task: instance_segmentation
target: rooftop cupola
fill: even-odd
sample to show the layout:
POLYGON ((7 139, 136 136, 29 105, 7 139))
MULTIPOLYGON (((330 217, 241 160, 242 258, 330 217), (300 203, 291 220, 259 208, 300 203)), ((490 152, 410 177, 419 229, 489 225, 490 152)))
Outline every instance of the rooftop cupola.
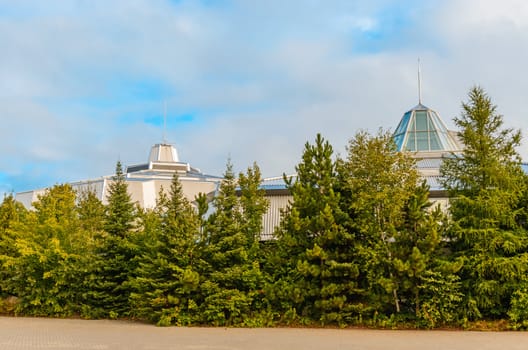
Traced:
POLYGON ((169 162, 173 163, 175 162, 179 162, 178 154, 176 148, 172 145, 165 143, 160 144, 155 144, 151 149, 149 157, 149 162, 169 162))
POLYGON ((462 148, 454 132, 449 131, 437 112, 419 103, 419 104, 404 114, 399 123, 393 135, 398 151, 425 152, 455 152, 461 150, 462 148))
POLYGON ((448 130, 447 127, 437 112, 427 107, 422 104, 421 78, 420 61, 418 58, 418 105, 406 112, 401 119, 393 135, 394 140, 398 151, 406 151, 423 153, 421 152, 447 153, 460 151, 462 148, 458 138, 456 132, 448 130))

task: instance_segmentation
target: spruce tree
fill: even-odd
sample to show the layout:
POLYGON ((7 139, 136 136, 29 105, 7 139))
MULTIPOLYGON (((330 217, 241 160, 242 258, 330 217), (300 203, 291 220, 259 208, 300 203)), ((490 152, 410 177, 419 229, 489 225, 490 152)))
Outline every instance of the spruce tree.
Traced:
POLYGON ((268 201, 265 197, 265 191, 261 186, 262 178, 260 169, 255 162, 252 167, 248 167, 246 173, 239 173, 238 182, 240 194, 240 203, 244 225, 243 229, 247 237, 249 246, 250 245, 258 244, 262 230, 262 216, 266 213, 268 206, 268 201))
POLYGON ((160 325, 188 325, 196 321, 196 315, 198 307, 200 277, 196 265, 200 257, 197 241, 199 234, 199 219, 196 211, 184 196, 178 176, 174 174, 168 196, 161 189, 156 209, 144 215, 153 215, 151 223, 143 226, 145 230, 141 244, 141 254, 138 258, 138 265, 131 283, 134 291, 131 295, 131 302, 134 316, 154 322, 160 325))
POLYGON ((129 193, 128 192, 128 186, 126 182, 126 176, 123 172, 122 164, 119 160, 116 165, 116 173, 112 178, 112 182, 110 182, 107 198, 108 203, 106 207, 106 218, 104 228, 110 237, 126 238, 134 227, 135 213, 135 205, 132 201, 129 193))
POLYGON ((453 222, 450 243, 454 256, 463 259, 464 263, 461 273, 465 297, 464 302, 463 317, 469 319, 505 317, 513 293, 525 286, 528 261, 526 254, 528 243, 526 233, 521 220, 524 215, 521 203, 526 191, 526 177, 520 166, 520 158, 516 150, 521 141, 520 131, 504 127, 503 116, 497 113, 497 108, 482 88, 474 86, 469 92, 468 101, 462 104, 462 112, 460 117, 454 120, 460 130, 459 136, 465 147, 462 155, 453 155, 445 160, 441 169, 443 184, 450 194, 450 212, 453 222))
POLYGON ((246 325, 253 320, 260 310, 256 309, 255 299, 262 287, 263 279, 258 260, 251 249, 252 241, 248 236, 248 223, 244 218, 243 211, 237 193, 237 182, 230 162, 228 162, 223 181, 221 182, 218 192, 213 201, 215 211, 209 218, 205 227, 204 238, 204 260, 207 264, 203 272, 204 281, 201 288, 205 298, 201 308, 203 318, 202 322, 214 325, 246 325))
POLYGON ((251 264, 251 272, 256 280, 254 289, 248 292, 252 299, 251 309, 252 313, 251 317, 255 320, 253 324, 262 326, 268 324, 271 320, 271 311, 268 298, 263 291, 264 286, 270 276, 261 269, 265 259, 262 248, 261 236, 263 229, 263 215, 267 212, 269 204, 265 191, 262 187, 262 178, 260 169, 255 161, 251 167, 248 167, 245 173, 241 172, 238 177, 238 183, 239 201, 242 214, 241 228, 247 239, 248 260, 251 264))
POLYGON ((104 229, 105 219, 105 207, 92 189, 80 191, 77 195, 77 211, 80 229, 82 231, 85 241, 83 258, 84 262, 83 271, 85 271, 84 278, 81 282, 82 294, 80 302, 81 317, 102 317, 101 308, 93 306, 98 305, 101 301, 96 301, 94 297, 97 293, 101 267, 103 262, 101 258, 101 253, 103 250, 105 233, 104 229))
POLYGON ((355 236, 343 227, 348 218, 340 208, 340 198, 336 190, 338 186, 332 146, 318 133, 314 145, 306 143, 301 162, 296 167, 297 175, 295 179, 284 179, 294 199, 286 210, 280 227, 277 232, 277 240, 276 256, 271 258, 270 262, 276 281, 270 291, 275 307, 284 314, 282 322, 320 322, 324 324, 332 323, 345 324, 351 322, 360 315, 362 307, 358 302, 358 296, 362 292, 358 287, 358 268, 355 258, 355 236))
POLYGON ((98 244, 97 259, 86 282, 90 287, 86 295, 86 306, 82 313, 87 317, 109 317, 113 318, 126 316, 129 310, 128 301, 130 291, 128 286, 129 274, 135 269, 132 264, 134 255, 131 239, 137 214, 135 205, 131 199, 121 163, 118 161, 116 165, 116 172, 109 185, 104 225, 104 231, 101 244, 98 244))

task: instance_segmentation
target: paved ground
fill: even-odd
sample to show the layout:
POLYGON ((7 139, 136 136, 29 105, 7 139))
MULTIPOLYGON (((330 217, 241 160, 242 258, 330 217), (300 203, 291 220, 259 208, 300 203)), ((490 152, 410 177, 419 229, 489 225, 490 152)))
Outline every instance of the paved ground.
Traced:
POLYGON ((363 350, 384 349, 396 350, 431 349, 448 349, 452 350, 483 349, 528 349, 528 333, 516 332, 505 332, 415 331, 350 330, 316 329, 235 329, 213 328, 160 328, 149 325, 118 321, 96 321, 0 317, 0 349, 18 350, 23 349, 134 349, 156 350, 167 349, 212 350, 243 350, 248 349, 259 350, 270 349, 274 350, 317 349, 359 349, 363 350))

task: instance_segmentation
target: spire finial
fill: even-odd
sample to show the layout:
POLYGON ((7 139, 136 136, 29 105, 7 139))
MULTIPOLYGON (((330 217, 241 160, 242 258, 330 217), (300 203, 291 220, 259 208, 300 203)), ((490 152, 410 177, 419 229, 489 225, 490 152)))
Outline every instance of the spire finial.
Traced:
POLYGON ((420 58, 418 58, 418 90, 419 104, 423 103, 422 102, 421 82, 421 75, 420 62, 420 58))

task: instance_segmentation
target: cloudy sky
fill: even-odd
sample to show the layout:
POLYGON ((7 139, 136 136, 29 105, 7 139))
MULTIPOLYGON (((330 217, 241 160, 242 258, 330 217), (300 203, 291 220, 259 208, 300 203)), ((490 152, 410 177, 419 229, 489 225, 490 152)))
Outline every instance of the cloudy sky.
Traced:
MULTIPOLYGON (((417 104, 417 58, 421 58, 423 104, 437 110, 451 128, 470 87, 478 83, 488 92, 509 127, 520 128, 528 138, 528 3, 524 0, 447 0, 439 1, 341 0, 212 0, 180 1, 158 0, 71 0, 23 1, 0 0, 0 193, 19 191, 112 174, 118 158, 126 165, 146 162, 151 145, 162 141, 164 100, 167 106, 166 139, 178 148, 180 159, 212 175, 222 174, 229 156, 239 172, 256 161, 266 177, 293 172, 304 145, 319 132, 331 142, 337 152, 344 154, 347 141, 361 128, 374 132, 380 127, 394 129, 403 113, 417 104)), ((528 160, 527 142, 518 151, 528 160)))

